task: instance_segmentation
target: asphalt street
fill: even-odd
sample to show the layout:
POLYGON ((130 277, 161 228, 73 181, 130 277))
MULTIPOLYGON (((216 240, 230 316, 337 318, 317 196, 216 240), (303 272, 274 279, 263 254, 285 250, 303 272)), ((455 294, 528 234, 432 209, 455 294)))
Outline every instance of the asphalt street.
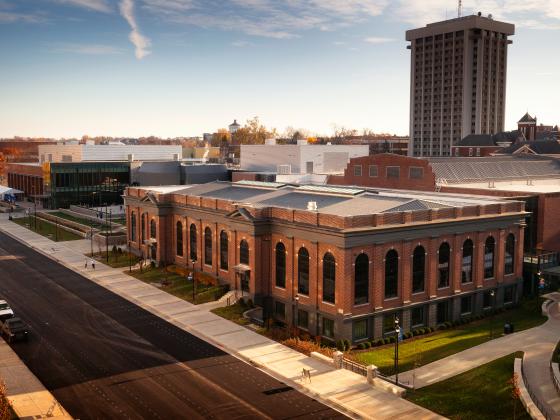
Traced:
POLYGON ((30 325, 30 338, 28 342, 14 343, 11 347, 75 419, 127 418, 170 419, 311 418, 316 419, 345 418, 341 414, 297 391, 204 341, 172 325, 5 235, 0 232, 0 297, 6 298, 18 316, 30 325))

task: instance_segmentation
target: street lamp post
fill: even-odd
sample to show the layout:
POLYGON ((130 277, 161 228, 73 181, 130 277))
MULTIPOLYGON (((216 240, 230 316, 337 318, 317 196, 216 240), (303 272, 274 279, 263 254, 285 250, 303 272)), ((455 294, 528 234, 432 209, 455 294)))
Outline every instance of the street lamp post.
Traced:
POLYGON ((194 259, 191 260, 192 266, 192 270, 190 274, 190 275, 192 278, 192 298, 194 304, 196 300, 196 285, 195 266, 196 260, 194 259))
POLYGON ((298 320, 298 311, 299 295, 294 296, 295 308, 293 316, 293 330, 294 334, 292 335, 296 335, 298 320))
POLYGON ((55 220, 55 241, 58 242, 58 217, 56 217, 55 220))
POLYGON ((395 371, 395 384, 398 385, 398 372, 399 342, 400 332, 401 330, 399 324, 399 319, 397 315, 395 315, 394 323, 395 325, 395 335, 396 333, 395 342, 394 367, 395 371))
POLYGON ((490 330, 490 341, 493 337, 493 326, 495 307, 495 301, 494 297, 495 295, 495 291, 493 290, 490 291, 491 303, 491 311, 490 330))

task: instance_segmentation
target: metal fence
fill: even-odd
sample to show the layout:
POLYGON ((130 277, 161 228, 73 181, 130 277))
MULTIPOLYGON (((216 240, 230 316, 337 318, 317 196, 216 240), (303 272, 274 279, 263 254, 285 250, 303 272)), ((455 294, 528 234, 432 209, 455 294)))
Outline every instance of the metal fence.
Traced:
POLYGON ((342 360, 342 367, 353 372, 361 375, 367 377, 367 370, 366 366, 363 365, 354 361, 344 358, 342 360))

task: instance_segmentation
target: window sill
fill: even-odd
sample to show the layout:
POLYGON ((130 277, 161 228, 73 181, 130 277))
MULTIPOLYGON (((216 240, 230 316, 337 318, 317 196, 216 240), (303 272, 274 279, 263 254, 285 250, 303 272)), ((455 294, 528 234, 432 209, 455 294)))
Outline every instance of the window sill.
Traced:
POLYGON ((275 285, 275 287, 274 285, 275 289, 279 289, 283 291, 286 291, 286 288, 284 287, 279 286, 275 285))
POLYGON ((322 304, 334 307, 336 306, 335 303, 328 302, 324 301, 321 301, 322 304))
POLYGON ((223 272, 229 273, 229 269, 220 268, 219 270, 223 272))
POLYGON ((360 308, 365 306, 369 306, 369 302, 365 302, 367 303, 361 303, 357 305, 354 305, 354 308, 360 308))
POLYGON ((438 287, 437 290, 441 290, 448 289, 451 287, 448 285, 446 286, 438 287))
POLYGON ((424 294, 427 292, 424 289, 423 291, 413 292, 412 295, 413 296, 424 294))
POLYGON ((387 301, 394 301, 399 299, 399 296, 395 296, 393 297, 388 297, 384 298, 385 303, 387 301))

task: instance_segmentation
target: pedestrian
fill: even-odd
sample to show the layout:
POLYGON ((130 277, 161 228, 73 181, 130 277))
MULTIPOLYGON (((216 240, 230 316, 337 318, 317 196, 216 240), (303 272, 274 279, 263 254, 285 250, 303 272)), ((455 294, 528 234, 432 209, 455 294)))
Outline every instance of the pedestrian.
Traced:
POLYGON ((88 260, 86 257, 85 264, 85 269, 89 268, 88 267, 88 260))
POLYGON ((90 261, 90 262, 92 269, 95 270, 95 262, 92 258, 90 261))

